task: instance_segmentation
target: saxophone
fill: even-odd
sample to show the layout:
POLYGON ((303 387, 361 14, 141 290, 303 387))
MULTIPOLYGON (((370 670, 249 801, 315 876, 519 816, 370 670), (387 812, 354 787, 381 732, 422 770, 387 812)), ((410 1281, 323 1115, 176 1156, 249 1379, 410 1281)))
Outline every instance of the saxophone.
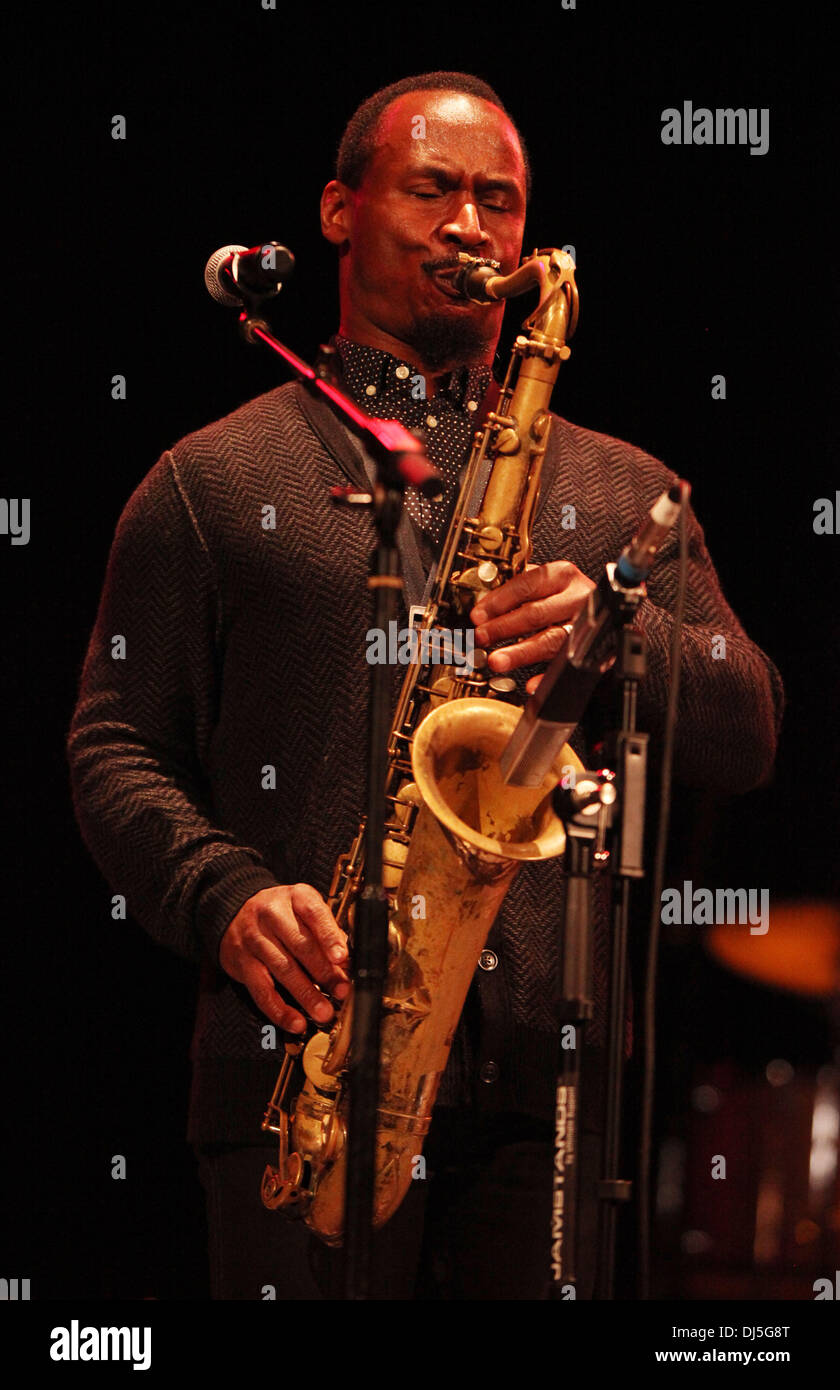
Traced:
MULTIPOLYGON (((500 699, 514 686, 511 680, 490 675, 486 652, 475 651, 466 665, 409 664, 389 736, 383 877, 389 900, 389 955, 383 1002, 373 1225, 379 1227, 396 1211, 412 1180, 463 1004, 484 942, 520 863, 551 858, 565 849, 565 831, 550 802, 564 768, 584 769, 569 745, 564 746, 539 788, 505 787, 498 763, 522 711, 500 699)), ((509 276, 499 276, 493 263, 461 254, 452 284, 466 297, 485 304, 539 287, 539 302, 517 336, 499 402, 477 432, 420 628, 420 651, 427 656, 438 629, 468 626, 467 615, 481 596, 524 569, 531 551, 531 529, 551 422, 548 403, 576 323, 578 302, 572 257, 550 248, 535 253, 509 276)), ((261 1190, 264 1206, 298 1216, 329 1246, 342 1243, 346 1170, 347 1075, 353 1010, 352 989, 329 1032, 312 1024, 305 1036, 286 1042, 283 1064, 261 1128, 279 1137, 279 1164, 265 1168, 261 1190)), ((353 907, 362 885, 364 822, 349 851, 337 861, 327 901, 338 923, 352 937, 353 907)))

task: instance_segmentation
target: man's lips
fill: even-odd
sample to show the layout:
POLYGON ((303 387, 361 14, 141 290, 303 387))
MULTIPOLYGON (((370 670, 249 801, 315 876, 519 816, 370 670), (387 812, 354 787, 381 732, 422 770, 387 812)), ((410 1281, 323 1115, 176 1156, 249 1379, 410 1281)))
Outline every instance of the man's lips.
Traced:
POLYGON ((452 277, 459 266, 453 266, 448 268, 441 268, 427 272, 435 285, 446 296, 463 304, 470 303, 460 292, 456 290, 452 282, 452 277))

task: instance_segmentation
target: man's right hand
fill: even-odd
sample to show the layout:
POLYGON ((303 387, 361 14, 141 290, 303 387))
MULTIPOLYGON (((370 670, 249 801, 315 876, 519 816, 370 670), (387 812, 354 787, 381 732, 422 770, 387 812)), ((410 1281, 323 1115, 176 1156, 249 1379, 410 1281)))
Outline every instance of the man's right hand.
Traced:
POLYGON ((308 883, 264 889, 248 899, 230 923, 220 942, 219 963, 230 977, 245 985, 260 1011, 285 1031, 301 1033, 306 1028, 306 1018, 283 1000, 274 987, 275 979, 319 1025, 328 1023, 335 1012, 322 989, 342 1000, 349 991, 348 975, 342 967, 348 960, 346 939, 321 895, 308 883))

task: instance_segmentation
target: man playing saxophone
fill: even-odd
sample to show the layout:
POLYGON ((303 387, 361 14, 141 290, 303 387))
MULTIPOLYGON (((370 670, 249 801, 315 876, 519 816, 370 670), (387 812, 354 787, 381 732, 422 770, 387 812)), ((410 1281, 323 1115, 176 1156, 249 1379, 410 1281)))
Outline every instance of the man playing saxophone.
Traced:
MULTIPOLYGON (((106 877, 127 894, 129 910, 157 940, 201 965, 188 1136, 196 1149, 208 1198, 212 1293, 215 1298, 337 1297, 341 1255, 262 1209, 255 1189, 267 1154, 255 1151, 255 1127, 275 1080, 282 1034, 330 1021, 350 986, 347 944, 324 901, 336 859, 355 830, 363 801, 368 557, 374 535, 367 511, 334 505, 329 489, 353 480, 359 462, 342 429, 315 411, 300 388, 287 384, 179 442, 142 481, 119 522, 69 738, 75 805, 85 839, 106 877), (125 659, 112 659, 114 635, 124 635, 125 659), (260 523, 267 505, 277 510, 273 529, 260 523)), ((447 273, 460 252, 497 261, 505 275, 519 264, 530 183, 527 151, 495 91, 467 74, 435 73, 397 83, 366 101, 349 122, 321 205, 321 229, 338 253, 340 325, 333 342, 346 390, 369 412, 424 431, 428 455, 444 477, 444 495, 436 502, 406 490, 413 543, 425 572, 441 546, 476 423, 496 399, 492 369, 504 305, 476 305, 454 294, 447 273)), ((377 1297, 537 1298, 546 1284, 555 1023, 551 983, 564 890, 561 865, 522 869, 482 951, 441 1088, 426 1153, 429 1173, 376 1238, 377 1297)), ((672 475, 642 451, 555 418, 531 568, 482 599, 471 616, 493 672, 535 682, 594 583, 672 475), (569 502, 577 509, 574 530, 562 523, 569 502)), ((751 643, 726 603, 696 519, 689 514, 691 564, 675 774, 686 784, 743 792, 763 780, 772 765, 782 705, 781 682, 771 662, 751 643), (710 634, 726 634, 728 661, 710 660, 710 634)), ((638 615, 649 641, 649 675, 639 703, 639 725, 656 739, 663 725, 676 558, 666 546, 638 615)), ((588 1047, 584 1153, 595 1174, 608 948, 603 903, 595 940, 595 1015, 588 1047)), ((581 1295, 593 1282, 595 1200, 592 1183, 581 1193, 581 1295)))

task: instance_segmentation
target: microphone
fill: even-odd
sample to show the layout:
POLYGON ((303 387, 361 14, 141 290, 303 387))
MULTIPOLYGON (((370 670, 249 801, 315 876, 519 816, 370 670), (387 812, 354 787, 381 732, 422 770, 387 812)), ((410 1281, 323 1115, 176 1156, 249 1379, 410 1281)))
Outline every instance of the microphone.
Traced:
POLYGON ((590 594, 570 627, 568 639, 553 660, 527 704, 499 763, 505 784, 517 786, 539 786, 559 751, 574 731, 601 676, 615 662, 615 629, 625 621, 626 604, 640 601, 645 591, 640 588, 690 492, 689 484, 678 480, 656 500, 649 514, 615 563, 608 564, 597 587, 590 594))
POLYGON ((279 293, 283 279, 292 273, 294 266, 294 255, 278 242, 269 242, 249 249, 239 244, 227 245, 216 251, 207 262, 204 274, 206 288, 213 298, 227 307, 240 308, 245 297, 271 297, 279 293))
POLYGON ((682 490, 684 486, 687 490, 689 485, 677 480, 671 487, 660 495, 640 528, 622 552, 616 564, 616 579, 623 587, 632 588, 642 583, 650 571, 655 556, 679 515, 683 499, 682 490))

